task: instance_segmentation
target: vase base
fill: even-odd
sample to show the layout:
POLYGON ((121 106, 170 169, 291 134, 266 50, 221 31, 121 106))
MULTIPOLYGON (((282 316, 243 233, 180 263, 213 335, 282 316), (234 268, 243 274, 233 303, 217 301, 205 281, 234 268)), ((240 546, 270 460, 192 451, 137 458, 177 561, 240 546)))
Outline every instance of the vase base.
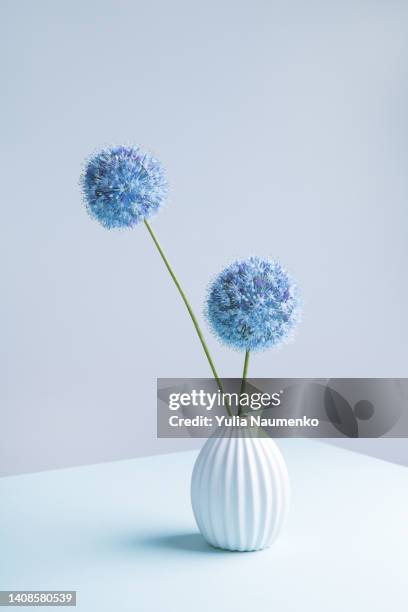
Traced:
POLYGON ((203 536, 202 536, 204 540, 208 545, 217 550, 228 552, 242 552, 247 553, 252 552, 256 552, 268 549, 272 546, 273 542, 269 542, 263 546, 257 547, 253 547, 249 548, 231 545, 222 545, 213 543, 208 540, 203 536))

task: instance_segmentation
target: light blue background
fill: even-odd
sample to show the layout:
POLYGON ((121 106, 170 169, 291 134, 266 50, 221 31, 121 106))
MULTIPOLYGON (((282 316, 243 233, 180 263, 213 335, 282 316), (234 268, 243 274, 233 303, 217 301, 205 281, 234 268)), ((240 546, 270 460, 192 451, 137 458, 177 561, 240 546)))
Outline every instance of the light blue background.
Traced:
MULTIPOLYGON (((407 111, 408 5, 405 1, 269 1, 213 0, 204 3, 179 0, 34 2, 20 0, 1 3, 2 121, 2 264, 2 283, 1 420, 0 473, 7 474, 163 452, 196 444, 174 440, 155 440, 155 377, 198 377, 210 374, 188 318, 143 226, 131 232, 106 232, 86 216, 77 184, 83 158, 105 143, 136 142, 150 148, 167 166, 172 195, 167 208, 154 221, 154 227, 199 313, 209 278, 234 257, 252 254, 279 256, 303 287, 306 314, 296 342, 278 352, 267 352, 252 359, 251 370, 255 376, 357 377, 406 376, 408 291, 406 277, 408 115, 407 111)), ((242 357, 208 340, 222 376, 239 376, 242 357)), ((395 452, 396 442, 385 452, 385 441, 375 441, 372 453, 395 452)))
MULTIPOLYGON (((311 440, 280 440, 279 444, 290 475, 292 501, 287 522, 279 537, 269 549, 252 553, 233 553, 209 547, 199 533, 191 510, 189 484, 196 453, 192 451, 0 479, 1 516, 0 527, 3 567, 0 560, 0 589, 77 589, 77 612, 136 612, 191 612, 207 612, 210 606, 226 612, 268 612, 276 610, 280 612, 383 612, 387 610, 403 610, 406 599, 406 569, 408 562, 408 524, 405 511, 408 503, 407 468, 337 449, 311 440)), ((51 606, 43 612, 61 612, 62 608, 51 606)))

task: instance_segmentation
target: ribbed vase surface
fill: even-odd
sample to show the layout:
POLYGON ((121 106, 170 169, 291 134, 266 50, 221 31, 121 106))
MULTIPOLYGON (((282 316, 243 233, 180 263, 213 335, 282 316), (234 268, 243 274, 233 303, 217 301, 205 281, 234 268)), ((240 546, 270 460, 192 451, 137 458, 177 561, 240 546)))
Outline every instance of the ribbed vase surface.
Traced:
POLYGON ((192 505, 195 518, 200 531, 206 540, 215 547, 235 551, 254 551, 268 547, 279 533, 286 517, 290 496, 289 480, 285 462, 276 443, 268 437, 237 437, 232 428, 225 430, 225 437, 212 437, 207 440, 197 458, 192 475, 191 492, 192 505))

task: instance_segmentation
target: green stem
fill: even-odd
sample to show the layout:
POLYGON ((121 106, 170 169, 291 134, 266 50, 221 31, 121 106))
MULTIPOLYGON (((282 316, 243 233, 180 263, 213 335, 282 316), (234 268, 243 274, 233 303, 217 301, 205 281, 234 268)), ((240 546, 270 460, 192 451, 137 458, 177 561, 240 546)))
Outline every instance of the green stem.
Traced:
MULTIPOLYGON (((247 374, 248 370, 250 354, 251 353, 248 349, 245 354, 244 366, 243 371, 241 382, 240 397, 245 391, 247 374)), ((239 404, 238 410, 238 414, 239 416, 242 412, 241 406, 239 404)))
MULTIPOLYGON (((144 222, 151 237, 173 281, 177 288, 184 303, 191 318, 209 364, 214 377, 222 394, 224 394, 223 386, 215 367, 201 329, 190 304, 166 256, 148 221, 145 218, 144 222)), ((233 416, 227 403, 226 407, 229 416, 233 416)))

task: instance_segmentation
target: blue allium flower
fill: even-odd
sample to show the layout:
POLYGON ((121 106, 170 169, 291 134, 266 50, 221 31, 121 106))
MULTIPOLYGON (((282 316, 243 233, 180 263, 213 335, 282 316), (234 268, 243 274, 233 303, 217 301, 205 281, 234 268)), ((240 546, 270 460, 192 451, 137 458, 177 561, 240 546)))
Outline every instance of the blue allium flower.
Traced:
POLYGON ((88 212, 104 226, 109 229, 113 228, 132 227, 148 218, 160 208, 167 195, 167 182, 163 168, 159 161, 138 147, 119 146, 114 148, 106 148, 89 159, 81 180, 88 212))
POLYGON ((297 288, 279 262, 252 257, 246 260, 236 261, 223 270, 215 279, 209 289, 206 307, 206 317, 213 331, 224 343, 238 350, 259 350, 279 345, 290 337, 291 333, 300 317, 300 300, 297 288))

